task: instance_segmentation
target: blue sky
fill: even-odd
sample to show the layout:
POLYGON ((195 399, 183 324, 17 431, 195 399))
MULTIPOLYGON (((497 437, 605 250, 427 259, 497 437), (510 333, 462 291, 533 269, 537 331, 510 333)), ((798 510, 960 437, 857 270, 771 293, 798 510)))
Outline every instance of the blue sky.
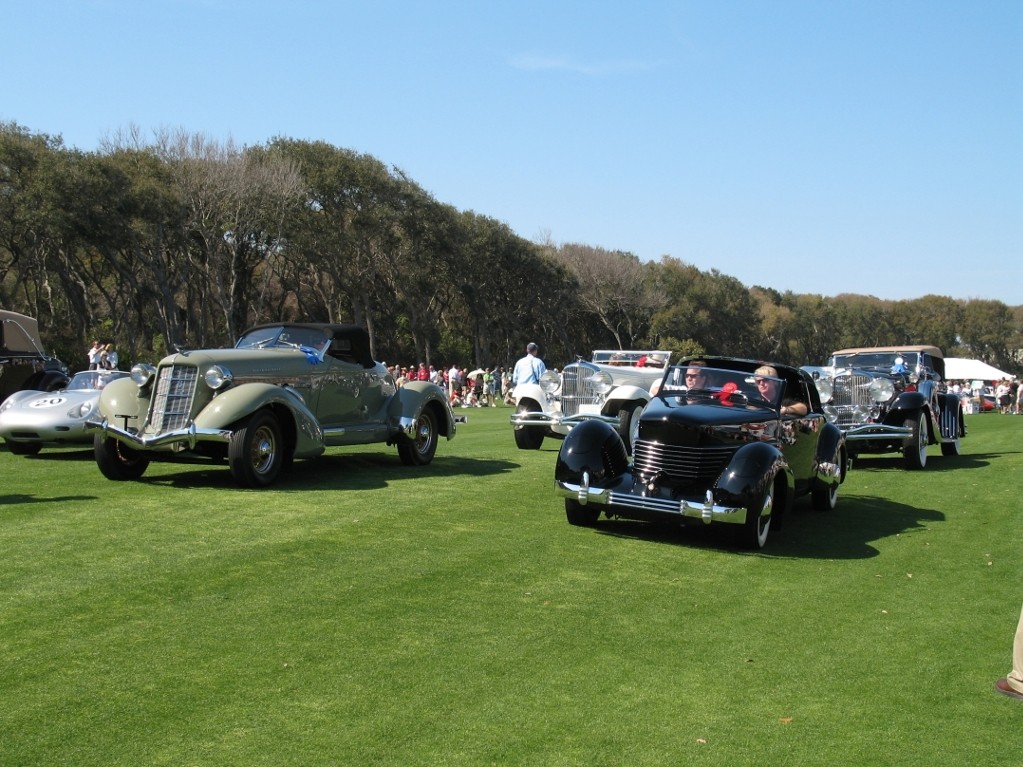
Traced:
POLYGON ((503 221, 525 239, 576 242, 630 252, 647 261, 665 255, 757 285, 828 296, 849 292, 901 300, 931 293, 1023 305, 1023 0, 717 1, 462 2, 170 0, 1 0, 6 75, 0 82, 0 119, 63 138, 68 145, 90 151, 121 129, 182 129, 249 146, 280 136, 322 141, 370 154, 405 171, 438 200, 503 221))

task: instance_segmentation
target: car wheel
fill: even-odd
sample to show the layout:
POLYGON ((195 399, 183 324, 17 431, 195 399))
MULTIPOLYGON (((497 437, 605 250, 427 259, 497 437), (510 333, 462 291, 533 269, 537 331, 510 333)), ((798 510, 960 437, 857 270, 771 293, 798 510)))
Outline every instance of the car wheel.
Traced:
POLYGON ((640 414, 642 410, 642 406, 625 406, 618 412, 618 431, 626 447, 627 454, 632 455, 635 442, 638 437, 640 418, 640 414))
POLYGON ((909 419, 905 421, 905 427, 911 429, 912 433, 904 442, 903 449, 904 464, 907 469, 916 470, 925 468, 927 457, 928 434, 927 413, 922 410, 915 419, 909 419))
POLYGON ((281 429, 277 418, 271 411, 261 410, 249 417, 234 433, 228 448, 228 461, 231 474, 239 486, 255 488, 268 486, 275 481, 282 467, 284 446, 281 429))
MULTIPOLYGON (((518 448, 526 450, 539 450, 542 445, 544 438, 544 427, 540 426, 536 427, 516 426, 514 430, 515 441, 518 448)), ((538 406, 530 400, 525 400, 520 402, 516 409, 516 414, 520 414, 534 412, 541 412, 538 406)))
POLYGON ((584 506, 577 501, 572 499, 566 499, 565 504, 566 516, 569 524, 577 526, 593 526, 599 518, 600 510, 590 506, 584 506))
POLYGON ((774 497, 774 481, 772 477, 756 500, 746 507, 747 515, 742 532, 742 541, 745 547, 754 550, 762 549, 766 544, 770 528, 774 497))
POLYGON ((39 453, 42 447, 41 443, 35 442, 17 442, 6 439, 6 446, 11 454, 20 456, 35 455, 39 453))
POLYGON ((399 457, 404 465, 426 465, 432 461, 438 445, 438 431, 433 414, 429 410, 424 410, 416 421, 414 436, 410 437, 403 437, 398 443, 399 457))
POLYGON ((94 438, 94 455, 98 466, 102 474, 108 479, 118 481, 134 480, 140 478, 148 467, 150 460, 141 452, 113 438, 107 438, 97 433, 94 438))

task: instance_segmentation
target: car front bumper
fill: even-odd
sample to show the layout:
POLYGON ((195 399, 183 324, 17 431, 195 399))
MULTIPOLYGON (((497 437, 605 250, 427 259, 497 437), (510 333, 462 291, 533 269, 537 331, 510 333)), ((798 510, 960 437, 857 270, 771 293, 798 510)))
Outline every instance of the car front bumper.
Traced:
POLYGON ((692 498, 671 498, 661 495, 644 493, 635 485, 618 490, 590 486, 588 473, 584 475, 581 483, 573 483, 555 479, 557 495, 577 501, 582 505, 600 506, 609 515, 648 517, 686 518, 701 521, 705 524, 717 523, 734 524, 745 524, 747 515, 747 508, 714 504, 712 493, 708 490, 704 499, 692 498))
POLYGON ((87 429, 118 440, 138 450, 181 449, 194 449, 199 442, 230 443, 234 432, 226 429, 197 428, 193 422, 184 428, 153 435, 143 435, 112 425, 105 419, 101 421, 86 421, 87 429))

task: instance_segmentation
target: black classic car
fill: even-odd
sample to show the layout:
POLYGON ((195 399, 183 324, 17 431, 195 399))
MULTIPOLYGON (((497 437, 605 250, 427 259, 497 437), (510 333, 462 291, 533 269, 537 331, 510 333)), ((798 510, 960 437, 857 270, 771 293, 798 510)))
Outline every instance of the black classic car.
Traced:
POLYGON ((960 397, 947 389, 944 379, 944 358, 940 348, 924 345, 851 348, 833 352, 826 366, 806 369, 815 376, 827 418, 844 432, 850 457, 866 454, 901 452, 905 469, 922 469, 926 466, 928 445, 939 444, 943 455, 954 456, 960 454, 960 440, 967 434, 960 397))
POLYGON ((815 509, 828 510, 836 506, 839 486, 846 476, 847 456, 841 430, 827 421, 812 377, 805 370, 727 357, 686 358, 666 370, 656 395, 642 412, 631 464, 619 433, 611 426, 598 420, 578 424, 567 436, 560 450, 555 472, 556 491, 565 498, 566 519, 573 525, 594 525, 602 512, 609 518, 680 522, 686 524, 732 526, 742 544, 755 550, 764 547, 772 524, 777 527, 798 496, 809 495, 815 509))
POLYGON ((66 366, 56 358, 44 353, 36 319, 12 311, 0 310, 0 402, 13 393, 21 390, 44 391, 56 391, 65 387, 69 381, 66 366))
POLYGON ((444 390, 430 382, 410 382, 399 389, 383 364, 372 360, 367 331, 353 325, 277 323, 249 328, 233 348, 185 351, 165 357, 158 365, 134 365, 130 378, 110 382, 101 392, 97 412, 86 424, 95 431, 94 452, 100 471, 111 480, 139 479, 153 458, 226 459, 235 482, 244 488, 270 485, 295 459, 317 457, 329 446, 383 443, 394 446, 405 465, 426 465, 433 459, 440 436, 453 438, 456 424, 444 390))

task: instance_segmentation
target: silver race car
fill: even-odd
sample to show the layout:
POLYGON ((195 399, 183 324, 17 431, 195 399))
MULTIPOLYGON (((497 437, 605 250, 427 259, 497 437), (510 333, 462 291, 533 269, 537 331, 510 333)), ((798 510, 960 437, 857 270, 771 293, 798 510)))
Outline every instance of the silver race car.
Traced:
POLYGON ((32 391, 17 391, 0 404, 0 436, 5 440, 9 451, 16 455, 33 455, 38 453, 44 444, 93 443, 93 432, 86 432, 84 426, 86 420, 96 409, 101 391, 111 381, 129 376, 129 372, 113 370, 93 370, 76 373, 64 389, 52 392, 32 391))

